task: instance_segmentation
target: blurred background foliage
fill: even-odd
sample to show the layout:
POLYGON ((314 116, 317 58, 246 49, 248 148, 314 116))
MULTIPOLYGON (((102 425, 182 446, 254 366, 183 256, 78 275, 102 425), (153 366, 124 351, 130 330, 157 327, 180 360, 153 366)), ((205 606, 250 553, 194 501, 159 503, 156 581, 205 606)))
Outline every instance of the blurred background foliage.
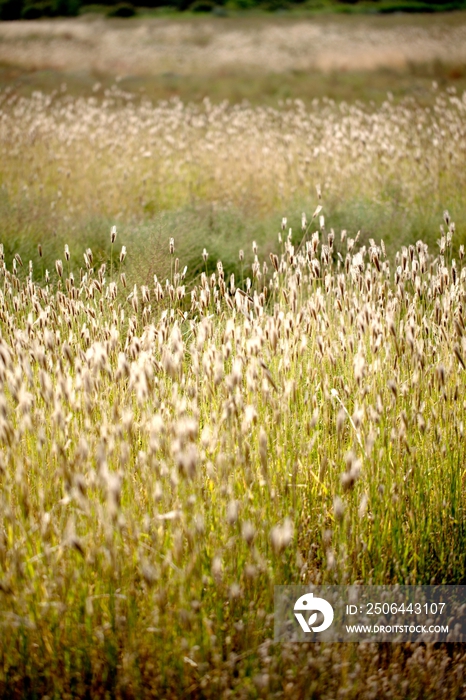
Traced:
POLYGON ((30 20, 45 17, 75 16, 92 12, 99 12, 112 17, 129 17, 163 11, 211 13, 226 17, 229 12, 236 12, 256 10, 279 12, 298 10, 319 13, 325 12, 348 13, 379 13, 383 14, 397 12, 413 13, 417 12, 428 13, 466 9, 466 0, 379 0, 142 0, 143 7, 139 2, 134 3, 117 0, 104 0, 97 4, 91 4, 87 1, 77 0, 0 0, 0 20, 8 21, 21 19, 30 20))

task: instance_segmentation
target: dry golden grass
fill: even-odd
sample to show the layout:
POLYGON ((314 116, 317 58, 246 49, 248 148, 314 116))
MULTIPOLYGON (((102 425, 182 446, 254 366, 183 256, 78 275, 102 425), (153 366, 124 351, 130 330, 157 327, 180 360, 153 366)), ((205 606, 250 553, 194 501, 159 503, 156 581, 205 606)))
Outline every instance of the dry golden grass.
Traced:
POLYGON ((446 211, 437 252, 420 242, 400 250, 393 265, 386 257, 383 241, 360 247, 356 239, 327 230, 319 209, 293 233, 283 220, 276 253, 265 259, 252 240, 253 261, 241 286, 217 261, 216 272, 189 286, 173 240, 166 243, 171 263, 170 277, 128 287, 125 280, 126 249, 120 245, 116 228, 109 233, 110 265, 98 266, 89 248, 76 260, 68 247, 44 277, 18 253, 8 268, 2 258, 0 302, 0 626, 0 693, 6 697, 75 697, 128 698, 309 697, 309 683, 316 698, 464 698, 464 649, 445 646, 311 645, 273 642, 273 585, 319 583, 465 583, 464 399, 466 344, 464 247, 451 259, 455 227, 446 211))
POLYGON ((228 228, 235 212, 245 219, 266 219, 307 204, 315 197, 315 184, 320 183, 331 226, 344 228, 346 221, 363 229, 363 239, 382 234, 392 250, 408 237, 428 236, 434 243, 433 227, 447 205, 454 213, 461 234, 465 221, 465 100, 452 89, 443 94, 431 89, 433 106, 426 108, 409 99, 397 104, 389 98, 378 108, 358 104, 336 103, 330 100, 315 101, 308 110, 298 99, 279 109, 221 104, 184 105, 179 99, 154 105, 114 86, 107 90, 97 84, 93 98, 73 98, 63 91, 23 98, 9 90, 1 95, 0 140, 3 152, 0 168, 2 218, 7 260, 12 258, 20 241, 28 256, 37 258, 36 247, 41 242, 49 266, 60 252, 71 230, 77 246, 86 247, 94 236, 94 248, 102 260, 108 256, 106 236, 102 240, 100 223, 94 233, 88 221, 113 222, 122 222, 125 240, 137 253, 136 264, 156 263, 164 212, 194 211, 189 224, 178 239, 185 254, 199 258, 204 245, 219 247, 216 238, 231 250, 224 261, 230 268, 235 257, 228 228), (200 206, 210 208, 209 241, 199 239, 196 218, 200 206))
POLYGON ((207 75, 241 69, 264 73, 286 73, 292 71, 335 71, 387 69, 405 69, 411 65, 437 62, 462 65, 466 64, 466 13, 456 13, 431 17, 338 17, 286 18, 274 19, 269 17, 176 19, 111 20, 91 15, 78 19, 0 23, 0 62, 21 66, 27 69, 51 69, 63 71, 89 71, 120 76, 137 75, 158 75, 169 72, 184 75, 207 75))
MULTIPOLYGON (((466 697, 464 682, 465 653, 461 646, 298 645, 273 643, 273 588, 276 583, 466 583, 465 446, 466 270, 464 266, 466 97, 450 86, 446 92, 429 87, 428 104, 386 96, 379 104, 290 101, 278 107, 172 101, 154 103, 105 82, 90 95, 75 97, 65 89, 23 97, 13 86, 0 94, 0 529, 0 696, 11 698, 252 698, 447 699, 466 697), (273 223, 256 238, 254 216, 273 223)), ((191 56, 203 54, 208 44, 194 45, 191 56)))

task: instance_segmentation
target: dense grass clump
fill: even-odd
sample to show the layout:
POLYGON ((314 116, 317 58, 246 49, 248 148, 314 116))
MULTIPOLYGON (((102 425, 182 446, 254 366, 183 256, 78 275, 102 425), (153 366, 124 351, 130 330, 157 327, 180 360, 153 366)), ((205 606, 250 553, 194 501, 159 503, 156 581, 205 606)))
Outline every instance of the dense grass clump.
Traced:
MULTIPOLYGON (((163 244, 169 274, 129 286, 125 270, 130 255, 114 228, 108 237, 109 259, 101 265, 89 247, 77 259, 67 244, 52 268, 44 272, 17 251, 8 266, 1 252, 0 425, 0 694, 11 697, 211 697, 442 698, 463 697, 464 650, 460 647, 351 645, 281 645, 273 643, 273 590, 275 584, 322 583, 466 583, 466 552, 464 401, 466 344, 464 248, 453 254, 455 227, 446 211, 436 252, 419 240, 400 249, 392 262, 382 241, 361 241, 327 227, 320 205, 293 230, 284 219, 273 253, 264 256, 255 241, 250 241, 251 265, 240 250, 241 278, 227 275, 220 260, 190 283, 174 239, 163 244)), ((207 248, 199 262, 209 264, 207 248)))

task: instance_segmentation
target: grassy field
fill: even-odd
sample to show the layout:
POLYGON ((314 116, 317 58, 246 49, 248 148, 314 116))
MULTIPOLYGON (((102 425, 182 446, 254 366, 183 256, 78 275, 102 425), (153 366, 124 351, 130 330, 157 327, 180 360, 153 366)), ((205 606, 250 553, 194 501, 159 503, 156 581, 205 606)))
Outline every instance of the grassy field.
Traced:
MULTIPOLYGON (((225 76, 249 79, 257 88, 258 101, 263 102, 259 87, 266 76, 279 75, 287 82, 302 75, 298 92, 289 96, 304 98, 312 92, 306 86, 306 75, 315 86, 319 83, 313 73, 330 75, 385 70, 415 75, 417 70, 434 73, 454 81, 464 79, 466 60, 466 12, 456 12, 427 16, 287 16, 246 14, 242 16, 225 18, 209 17, 150 18, 129 20, 112 20, 90 14, 77 19, 64 19, 18 22, 0 22, 0 63, 32 71, 51 70, 78 75, 82 80, 90 75, 111 75, 124 79, 142 77, 153 91, 160 79, 180 79, 179 89, 190 90, 186 77, 191 77, 200 90, 204 78, 203 92, 213 99, 220 88, 217 84, 225 76)), ((401 87, 409 88, 409 80, 401 76, 401 87)))
POLYGON ((461 65, 421 64, 397 73, 389 67, 343 74, 302 73, 279 104, 277 74, 259 74, 248 103, 242 102, 248 81, 240 71, 229 75, 239 100, 224 101, 220 78, 191 71, 174 90, 145 75, 115 76, 27 69, 13 60, 3 66, 0 101, 0 696, 7 698, 424 698, 466 698, 463 645, 350 645, 273 643, 274 585, 318 583, 466 584, 465 443, 465 205, 466 120, 461 65))
POLYGON ((320 214, 301 230, 289 231, 285 221, 274 255, 264 257, 253 240, 254 262, 243 267, 244 278, 227 276, 219 261, 214 272, 187 286, 175 241, 168 243, 169 277, 127 288, 125 251, 109 232, 109 261, 102 266, 91 250, 68 257, 68 247, 49 274, 30 265, 24 280, 21 256, 3 268, 1 364, 1 469, 0 610, 2 629, 0 691, 3 697, 334 697, 447 698, 464 696, 462 647, 429 645, 405 647, 273 644, 273 585, 295 583, 465 583, 464 441, 464 250, 452 261, 453 224, 445 214, 440 256, 420 242, 401 250, 392 266, 381 242, 362 247, 352 238, 327 232, 320 214))
POLYGON ((202 271, 202 248, 210 250, 210 272, 220 257, 228 273, 239 273, 238 248, 249 249, 253 238, 269 253, 274 251, 276 223, 289 213, 292 228, 300 225, 301 212, 316 207, 318 185, 329 229, 347 229, 352 236, 359 231, 364 244, 371 238, 383 237, 390 255, 402 244, 423 239, 434 246, 438 237, 438 224, 446 207, 455 215, 460 245, 466 223, 464 102, 453 88, 441 93, 431 87, 430 108, 407 98, 396 103, 390 96, 379 106, 316 100, 308 108, 299 99, 275 108, 209 102, 185 105, 178 99, 154 104, 114 86, 110 89, 97 88, 89 99, 70 97, 66 91, 23 98, 6 90, 2 96, 3 116, 0 135, 4 155, 0 167, 0 208, 7 264, 17 252, 50 269, 68 241, 75 257, 87 246, 92 247, 99 262, 108 261, 108 229, 118 222, 122 241, 132 252, 127 264, 131 282, 151 282, 154 273, 165 277, 168 263, 161 250, 170 236, 177 237, 180 254, 188 265, 190 277, 202 271), (37 245, 41 243, 43 257, 39 262, 37 245))

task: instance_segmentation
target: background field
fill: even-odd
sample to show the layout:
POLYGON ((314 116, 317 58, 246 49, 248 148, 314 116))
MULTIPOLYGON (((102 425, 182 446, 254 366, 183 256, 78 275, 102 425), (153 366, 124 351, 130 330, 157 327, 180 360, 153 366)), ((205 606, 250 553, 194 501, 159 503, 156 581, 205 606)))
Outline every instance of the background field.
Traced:
POLYGON ((465 445, 465 324, 466 128, 465 15, 453 13, 431 17, 248 17, 114 20, 88 17, 0 24, 0 441, 0 696, 11 698, 385 698, 466 698, 464 645, 302 645, 273 643, 273 588, 276 583, 466 583, 465 445))
POLYGON ((10 240, 8 255, 20 241, 33 256, 40 238, 52 257, 59 252, 71 226, 74 238, 102 246, 110 223, 116 222, 149 245, 155 231, 183 232, 177 243, 188 252, 196 241, 195 257, 212 236, 222 243, 231 268, 238 251, 228 250, 234 230, 234 247, 245 247, 249 238, 265 241, 283 215, 297 216, 315 206, 315 185, 321 184, 328 226, 361 232, 364 241, 377 232, 391 249, 422 236, 433 244, 444 207, 452 210, 461 237, 465 221, 463 151, 461 113, 446 114, 446 129, 442 124, 442 111, 466 88, 466 19, 460 12, 433 16, 276 18, 267 17, 130 20, 80 19, 0 24, 0 82, 11 91, 9 100, 43 90, 52 98, 29 103, 28 124, 35 138, 24 140, 22 124, 5 121, 4 144, 16 139, 1 163, 3 224, 10 240), (162 112, 156 136, 149 134, 147 100, 175 99, 200 105, 206 97, 214 107, 227 100, 234 105, 246 100, 254 112, 245 107, 237 115, 223 104, 220 118, 190 132, 177 148, 177 124, 185 131, 188 118, 177 116, 179 105, 169 103, 162 112), (77 121, 85 118, 86 106, 68 101, 70 97, 96 100, 88 112, 101 108, 99 140, 90 142, 77 121), (69 125, 72 141, 55 138, 65 103, 70 105, 69 125), (432 132, 408 123, 406 116, 411 110, 424 122, 424 109, 432 132), (256 136, 253 125, 263 118, 268 130, 256 136), (269 107, 287 112, 287 118, 266 114, 269 107), (300 124, 302 106, 314 115, 300 124), (185 162, 195 156, 203 168, 185 162), (374 123, 380 118, 385 124, 379 133, 374 123), (127 123, 128 114, 136 120, 134 128, 127 123), (347 100, 346 116, 338 105, 347 100), (33 205, 24 199, 25 186, 33 205), (52 123, 42 120, 50 112, 52 123), (339 157, 331 155, 338 145, 339 157))

